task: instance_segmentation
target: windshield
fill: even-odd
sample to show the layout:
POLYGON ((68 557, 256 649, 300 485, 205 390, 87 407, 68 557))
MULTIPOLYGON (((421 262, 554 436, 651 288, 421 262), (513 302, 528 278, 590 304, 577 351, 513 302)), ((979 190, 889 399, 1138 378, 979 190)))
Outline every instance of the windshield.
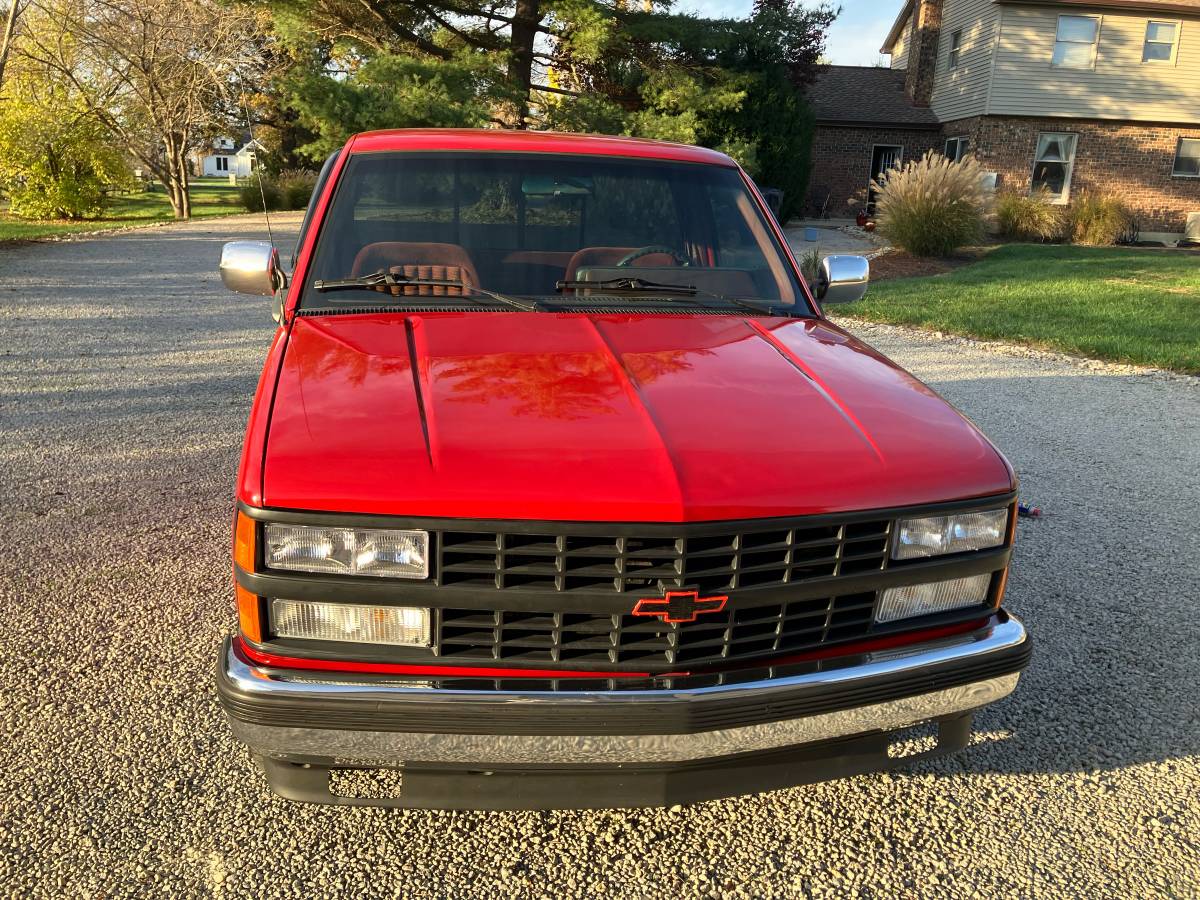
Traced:
POLYGON ((543 302, 548 309, 618 300, 622 306, 685 303, 689 306, 731 306, 738 300, 808 313, 802 292, 771 231, 736 170, 712 165, 546 154, 390 153, 354 155, 348 162, 321 230, 300 306, 322 308, 390 301, 386 294, 462 304, 465 296, 494 306, 497 295, 543 302), (375 275, 373 284, 345 283, 375 275))

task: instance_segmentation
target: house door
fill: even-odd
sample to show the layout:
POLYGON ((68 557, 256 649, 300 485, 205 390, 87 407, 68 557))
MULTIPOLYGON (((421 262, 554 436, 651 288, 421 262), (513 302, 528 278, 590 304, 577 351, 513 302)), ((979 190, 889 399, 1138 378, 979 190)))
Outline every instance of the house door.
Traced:
MULTIPOLYGON (((871 181, 878 181, 885 173, 901 164, 903 155, 903 147, 899 145, 874 145, 872 150, 871 181)), ((874 188, 868 185, 868 213, 873 215, 877 192, 874 188)))

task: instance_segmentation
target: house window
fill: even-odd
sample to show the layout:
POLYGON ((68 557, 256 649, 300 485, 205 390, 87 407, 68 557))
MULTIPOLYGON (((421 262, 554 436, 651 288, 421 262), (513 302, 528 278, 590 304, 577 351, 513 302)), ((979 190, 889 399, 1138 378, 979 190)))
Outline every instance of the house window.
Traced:
POLYGON ((228 171, 229 165, 229 157, 219 156, 215 160, 217 172, 223 172, 228 171))
POLYGON ((902 164, 904 149, 902 145, 873 145, 872 150, 871 179, 868 186, 867 207, 867 212, 873 214, 878 193, 874 185, 883 181, 888 174, 902 164))
POLYGON ((1200 177, 1200 138, 1181 138, 1178 144, 1172 174, 1178 177, 1200 177))
POLYGON ((1176 51, 1178 40, 1179 22, 1152 21, 1147 22, 1143 53, 1143 62, 1168 63, 1174 63, 1176 56, 1176 51))
POLYGON ((1100 32, 1100 17, 1094 16, 1061 15, 1058 20, 1058 27, 1052 61, 1052 66, 1057 68, 1094 69, 1100 32))
POLYGON ((1065 203, 1068 199, 1076 148, 1077 135, 1064 133, 1039 133, 1032 180, 1032 189, 1036 191, 1044 189, 1054 201, 1065 203))
POLYGON ((949 159, 953 161, 959 161, 969 153, 969 138, 964 136, 960 137, 953 137, 946 140, 944 147, 944 155, 949 159))
POLYGON ((959 66, 962 38, 962 31, 958 30, 951 34, 948 55, 948 69, 955 69, 959 66))

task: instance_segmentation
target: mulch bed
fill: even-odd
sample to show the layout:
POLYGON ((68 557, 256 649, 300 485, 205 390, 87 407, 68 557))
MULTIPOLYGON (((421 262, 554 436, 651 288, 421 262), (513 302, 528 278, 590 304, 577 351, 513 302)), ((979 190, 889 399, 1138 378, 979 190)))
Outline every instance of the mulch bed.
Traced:
POLYGON ((927 258, 914 256, 905 251, 894 249, 871 260, 871 281, 940 275, 979 261, 992 248, 988 247, 967 249, 949 258, 927 258))

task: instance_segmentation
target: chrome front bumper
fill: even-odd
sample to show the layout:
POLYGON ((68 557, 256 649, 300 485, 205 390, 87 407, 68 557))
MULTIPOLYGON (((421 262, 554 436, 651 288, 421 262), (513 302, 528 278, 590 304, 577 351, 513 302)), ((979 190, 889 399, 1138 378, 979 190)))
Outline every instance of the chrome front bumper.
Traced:
POLYGON ((590 691, 446 689, 421 679, 346 677, 254 666, 227 642, 219 668, 217 685, 235 735, 262 758, 301 764, 358 767, 429 765, 468 765, 474 768, 526 766, 583 766, 614 767, 688 763, 882 732, 961 715, 1001 699, 1013 691, 1029 655, 1029 639, 1019 621, 1001 611, 982 629, 931 642, 794 666, 776 677, 697 687, 678 680, 669 688, 590 691))

